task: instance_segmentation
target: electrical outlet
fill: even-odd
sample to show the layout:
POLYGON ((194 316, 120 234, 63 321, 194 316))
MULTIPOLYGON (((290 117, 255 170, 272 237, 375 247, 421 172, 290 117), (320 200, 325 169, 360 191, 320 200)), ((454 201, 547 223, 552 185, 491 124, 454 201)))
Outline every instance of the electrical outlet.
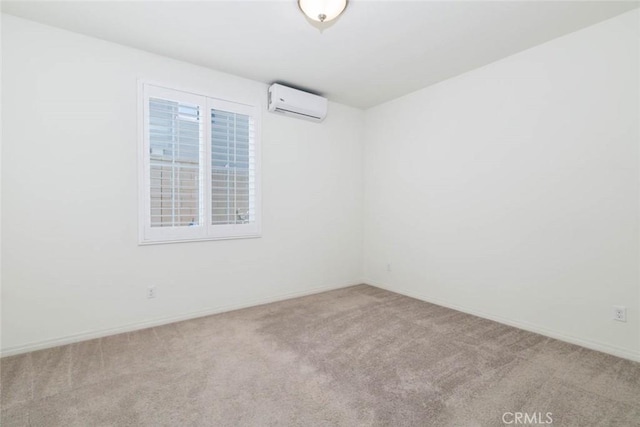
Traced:
POLYGON ((613 320, 619 321, 622 322, 626 322, 626 307, 622 306, 613 306, 613 320))
POLYGON ((147 289, 147 298, 150 299, 156 298, 156 286, 149 286, 147 289))

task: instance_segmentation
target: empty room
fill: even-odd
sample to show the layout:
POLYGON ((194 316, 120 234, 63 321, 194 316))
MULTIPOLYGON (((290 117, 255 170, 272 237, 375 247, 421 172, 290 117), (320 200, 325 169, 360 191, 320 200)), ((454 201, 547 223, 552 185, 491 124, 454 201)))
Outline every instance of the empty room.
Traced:
POLYGON ((1 1, 0 416, 1 426, 432 426, 436 427, 549 426, 640 426, 640 1, 371 1, 367 0, 163 1, 1 1))

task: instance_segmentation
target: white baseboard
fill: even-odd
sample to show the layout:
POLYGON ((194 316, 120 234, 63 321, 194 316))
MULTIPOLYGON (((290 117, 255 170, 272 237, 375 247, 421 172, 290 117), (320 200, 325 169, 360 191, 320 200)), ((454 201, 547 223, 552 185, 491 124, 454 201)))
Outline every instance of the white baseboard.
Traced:
POLYGON ((494 321, 528 331, 597 351, 609 354, 634 361, 640 362, 640 353, 598 342, 575 337, 526 322, 518 321, 490 314, 473 309, 449 303, 449 302, 408 291, 374 281, 365 279, 364 283, 399 294, 441 306, 494 321))
POLYGON ((4 357, 50 348, 117 334, 134 331, 167 324, 230 311, 301 297, 362 284, 364 282, 359 281, 335 286, 327 286, 314 288, 304 291, 281 294, 270 297, 248 301, 244 303, 215 307, 179 315, 143 321, 124 325, 113 328, 91 331, 35 342, 13 347, 3 348, 0 353, 0 357, 4 357))

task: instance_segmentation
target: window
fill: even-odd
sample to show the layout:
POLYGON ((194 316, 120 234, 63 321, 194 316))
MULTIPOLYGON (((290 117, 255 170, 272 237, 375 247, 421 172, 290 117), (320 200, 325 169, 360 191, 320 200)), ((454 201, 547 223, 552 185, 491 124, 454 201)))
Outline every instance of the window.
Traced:
POLYGON ((207 97, 147 84, 143 84, 143 129, 141 157, 140 222, 140 243, 148 243, 252 237, 258 237, 260 232, 259 153, 258 111, 256 107, 207 97))

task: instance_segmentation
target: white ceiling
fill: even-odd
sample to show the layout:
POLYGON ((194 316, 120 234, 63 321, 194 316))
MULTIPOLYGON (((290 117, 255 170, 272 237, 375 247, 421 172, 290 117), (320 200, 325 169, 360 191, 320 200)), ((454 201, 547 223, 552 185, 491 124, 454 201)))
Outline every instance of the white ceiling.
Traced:
POLYGON ((281 1, 34 1, 2 1, 3 12, 267 83, 278 81, 317 92, 334 101, 362 108, 370 107, 491 62, 637 7, 639 2, 593 1, 526 1, 522 2, 448 1, 377 1, 351 0, 345 13, 322 33, 307 21, 300 12, 295 0, 281 1))

